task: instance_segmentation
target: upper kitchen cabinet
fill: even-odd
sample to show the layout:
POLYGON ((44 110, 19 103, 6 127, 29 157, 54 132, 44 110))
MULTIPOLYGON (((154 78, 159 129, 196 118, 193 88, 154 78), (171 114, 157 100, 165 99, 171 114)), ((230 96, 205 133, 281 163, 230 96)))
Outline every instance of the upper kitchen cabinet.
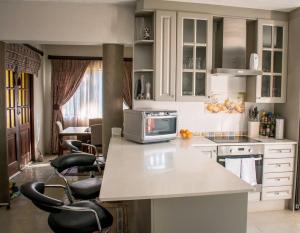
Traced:
POLYGON ((177 81, 176 100, 181 101, 200 101, 206 99, 207 76, 211 69, 212 53, 212 16, 203 14, 185 13, 178 13, 177 24, 177 81))
POLYGON ((155 39, 154 31, 155 33, 154 24, 154 12, 150 12, 145 11, 136 13, 135 18, 135 39, 134 44, 133 75, 133 94, 135 100, 153 100, 154 98, 153 92, 155 63, 154 62, 154 37, 155 39))
POLYGON ((250 101, 261 103, 284 103, 286 100, 286 92, 287 70, 287 54, 288 32, 288 22, 264 20, 258 20, 257 28, 258 32, 257 41, 257 45, 260 64, 259 63, 260 68, 263 72, 263 75, 257 76, 257 78, 248 80, 247 85, 247 94, 251 98, 246 98, 250 101), (256 82, 251 84, 249 83, 255 81, 256 82))
POLYGON ((155 59, 156 63, 155 65, 156 69, 155 74, 155 100, 164 101, 175 101, 176 63, 176 12, 168 11, 156 11, 155 29, 156 31, 155 36, 155 59))

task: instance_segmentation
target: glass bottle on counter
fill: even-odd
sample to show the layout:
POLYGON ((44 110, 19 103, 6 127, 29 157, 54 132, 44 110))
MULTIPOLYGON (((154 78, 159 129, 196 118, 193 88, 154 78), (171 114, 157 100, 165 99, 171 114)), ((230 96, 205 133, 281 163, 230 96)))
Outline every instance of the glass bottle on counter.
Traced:
POLYGON ((265 113, 267 112, 262 112, 260 116, 260 135, 268 137, 274 137, 275 135, 275 129, 276 119, 275 114, 274 114, 271 112, 265 113))

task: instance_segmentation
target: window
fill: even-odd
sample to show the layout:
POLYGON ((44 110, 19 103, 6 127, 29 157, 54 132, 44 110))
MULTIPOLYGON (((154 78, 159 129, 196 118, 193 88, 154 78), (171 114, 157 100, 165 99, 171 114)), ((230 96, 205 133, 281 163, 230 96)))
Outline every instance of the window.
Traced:
POLYGON ((64 120, 65 126, 87 126, 89 118, 102 118, 102 65, 100 61, 95 61, 90 64, 85 73, 80 85, 75 93, 71 99, 64 105, 62 109, 64 120))

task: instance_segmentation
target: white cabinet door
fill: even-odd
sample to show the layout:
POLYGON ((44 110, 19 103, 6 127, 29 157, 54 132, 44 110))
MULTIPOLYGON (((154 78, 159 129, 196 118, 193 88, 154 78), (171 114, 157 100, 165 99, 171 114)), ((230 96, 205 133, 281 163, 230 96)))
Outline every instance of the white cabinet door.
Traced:
POLYGON ((264 159, 263 169, 264 173, 277 172, 290 172, 294 171, 294 158, 283 158, 279 159, 264 159))
POLYGON ((277 187, 263 187, 262 194, 262 200, 275 200, 284 199, 288 199, 292 198, 292 186, 279 186, 277 187))
POLYGON ((177 73, 176 96, 176 101, 202 101, 206 100, 207 90, 207 77, 211 71, 212 65, 212 16, 203 14, 187 13, 178 13, 177 24, 177 73))
POLYGON ((155 99, 161 101, 175 101, 175 91, 176 69, 176 12, 168 11, 156 11, 156 35, 155 46, 156 64, 155 87, 155 99))
POLYGON ((293 172, 281 172, 279 173, 265 173, 263 177, 263 186, 291 186, 293 183, 293 172))
POLYGON ((295 156, 295 145, 285 145, 281 144, 283 145, 266 145, 265 147, 264 158, 272 158, 274 159, 279 158, 277 159, 284 158, 294 158, 295 156))
POLYGON ((287 70, 287 64, 288 26, 287 22, 280 21, 264 20, 258 20, 258 52, 260 64, 259 67, 263 72, 263 75, 257 76, 256 89, 257 93, 256 94, 258 103, 284 103, 286 100, 286 92, 287 70))

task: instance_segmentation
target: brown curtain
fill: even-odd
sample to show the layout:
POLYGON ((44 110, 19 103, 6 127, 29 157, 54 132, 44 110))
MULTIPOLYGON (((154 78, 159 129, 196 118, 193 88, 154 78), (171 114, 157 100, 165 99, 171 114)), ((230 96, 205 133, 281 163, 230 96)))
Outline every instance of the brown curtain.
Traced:
POLYGON ((5 49, 5 63, 6 69, 11 70, 18 73, 24 72, 25 73, 33 74, 37 74, 41 64, 41 60, 40 55, 29 48, 21 44, 6 44, 5 49))
POLYGON ((131 110, 132 106, 132 61, 124 61, 124 70, 123 87, 123 97, 125 102, 131 110))
POLYGON ((59 142, 58 133, 56 125, 56 121, 61 121, 63 124, 63 116, 61 110, 62 106, 71 98, 77 89, 87 68, 91 61, 81 60, 52 60, 52 90, 53 100, 52 123, 52 153, 58 153, 59 146, 59 142))

